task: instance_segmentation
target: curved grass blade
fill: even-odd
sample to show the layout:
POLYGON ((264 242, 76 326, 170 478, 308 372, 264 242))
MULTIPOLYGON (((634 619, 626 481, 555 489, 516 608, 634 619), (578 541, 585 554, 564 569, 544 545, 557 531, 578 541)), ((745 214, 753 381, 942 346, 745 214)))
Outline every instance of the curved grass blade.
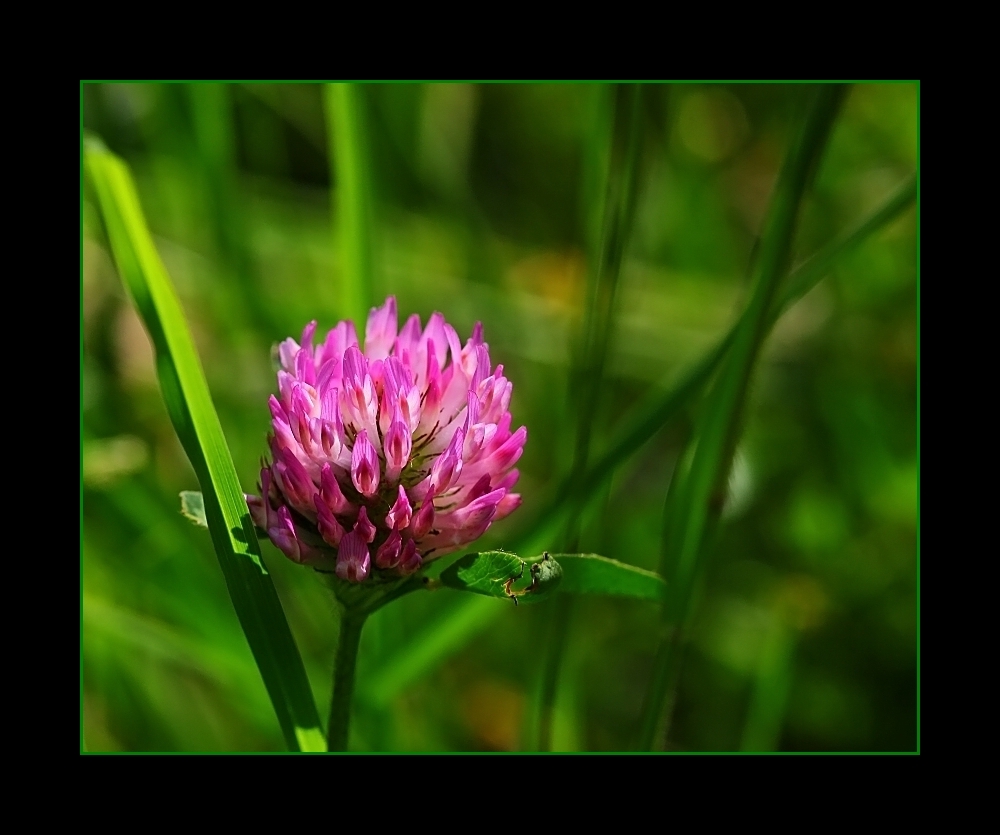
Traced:
MULTIPOLYGON (((619 464, 633 454, 663 426, 675 418, 712 377, 731 346, 743 321, 742 315, 720 341, 685 372, 677 383, 665 389, 656 389, 637 407, 607 448, 588 469, 586 476, 575 483, 567 482, 558 492, 560 504, 572 490, 583 491, 580 500, 584 501, 601 488, 619 464)), ((851 229, 826 245, 788 275, 786 288, 770 313, 768 327, 772 326, 788 308, 818 284, 838 260, 897 217, 914 202, 916 195, 916 177, 912 174, 881 206, 851 229)))
POLYGON ((119 272, 143 320, 155 347, 157 372, 169 416, 202 486, 205 516, 233 604, 273 704, 286 741, 291 750, 325 750, 321 726, 301 658, 270 577, 262 559, 256 535, 197 353, 179 302, 147 228, 130 172, 122 161, 105 150, 92 147, 85 152, 86 167, 95 188, 102 217, 119 272))
MULTIPOLYGON (((633 411, 606 449, 588 469, 585 477, 575 480, 567 477, 555 492, 556 497, 538 517, 550 520, 572 497, 584 504, 604 485, 621 463, 632 455, 662 427, 674 419, 703 388, 718 368, 730 347, 743 320, 742 315, 719 342, 688 369, 675 384, 654 389, 633 411)), ((773 326, 787 309, 819 283, 839 260, 897 217, 916 200, 916 177, 912 174, 881 206, 851 229, 829 243, 789 273, 785 290, 771 311, 769 326, 773 326)))
POLYGON ((441 584, 452 589, 480 594, 490 597, 513 600, 516 606, 519 602, 537 602, 550 596, 559 586, 562 576, 562 569, 559 563, 547 553, 530 563, 513 554, 501 550, 467 554, 444 570, 440 576, 441 584))
POLYGON ((778 285, 787 268, 800 204, 823 150, 847 88, 843 85, 824 85, 817 90, 797 138, 787 155, 769 207, 761 239, 760 254, 754 268, 752 297, 736 329, 731 349, 727 354, 696 431, 690 466, 674 475, 679 481, 665 514, 670 523, 665 535, 662 572, 670 585, 664 608, 664 620, 667 630, 660 647, 640 736, 640 746, 648 751, 654 744, 666 701, 675 673, 680 630, 685 626, 704 551, 703 543, 721 508, 720 490, 724 487, 738 435, 748 383, 769 328, 778 285))
POLYGON ((789 275, 786 288, 778 303, 772 311, 770 324, 773 325, 784 311, 813 288, 830 270, 841 257, 854 249, 870 236, 895 219, 916 200, 917 188, 916 174, 911 174, 882 205, 852 228, 838 236, 793 270, 789 275))
POLYGON ((573 594, 595 594, 626 597, 661 602, 664 597, 666 585, 662 577, 656 573, 595 554, 553 554, 562 569, 562 582, 558 591, 573 594))
POLYGON ((727 477, 751 374, 770 324, 769 314, 789 257, 799 207, 811 173, 815 168, 846 90, 842 85, 829 85, 819 89, 798 140, 789 153, 775 192, 761 240, 760 256, 755 267, 754 292, 736 330, 732 346, 709 398, 696 438, 696 446, 690 469, 678 495, 681 510, 669 550, 676 558, 676 573, 682 579, 681 588, 687 583, 699 550, 706 522, 719 486, 727 477))

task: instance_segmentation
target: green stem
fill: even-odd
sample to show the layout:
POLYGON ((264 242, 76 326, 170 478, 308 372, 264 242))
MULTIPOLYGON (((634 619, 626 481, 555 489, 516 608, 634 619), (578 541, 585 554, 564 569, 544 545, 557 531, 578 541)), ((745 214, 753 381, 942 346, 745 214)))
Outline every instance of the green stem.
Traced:
POLYGON ((558 595, 554 601, 541 684, 539 725, 537 751, 547 751, 551 749, 553 719, 553 711, 568 629, 573 610, 573 597, 569 595, 558 595))
POLYGON ((679 631, 669 626, 668 632, 660 643, 654 663, 654 673, 643 714, 643 720, 639 737, 639 751, 650 751, 658 749, 657 740, 664 740, 666 733, 667 710, 661 708, 669 703, 668 697, 676 687, 681 640, 679 631))
POLYGON ((364 121, 362 89, 356 84, 337 83, 324 86, 325 109, 336 195, 337 223, 342 264, 342 308, 345 314, 363 326, 374 296, 373 283, 372 227, 369 167, 367 156, 367 139, 364 121))
MULTIPOLYGON (((569 483, 576 484, 586 472, 593 427, 613 327, 616 297, 624 251, 629 237, 635 210, 641 135, 642 93, 638 85, 618 85, 613 90, 614 99, 609 122, 601 128, 608 131, 607 163, 600 236, 593 253, 586 314, 580 348, 579 368, 574 372, 580 393, 577 409, 576 443, 569 483)), ((537 750, 548 751, 551 743, 552 716, 572 608, 572 600, 560 595, 552 615, 547 651, 541 674, 537 750)), ((566 540, 571 553, 578 549, 583 501, 578 499, 570 503, 566 540)), ((594 169, 604 167, 595 163, 594 169)))
MULTIPOLYGON (((679 624, 683 622, 682 613, 675 611, 675 607, 686 599, 685 594, 678 595, 676 589, 669 587, 662 615, 661 634, 653 669, 653 675, 643 711, 639 739, 639 750, 656 750, 666 737, 671 695, 675 690, 679 672, 679 657, 682 640, 679 624)), ((661 537, 661 556, 659 572, 664 578, 672 577, 674 572, 668 547, 673 527, 680 522, 673 516, 677 505, 676 495, 690 466, 690 459, 693 448, 691 441, 692 428, 688 426, 669 484, 664 504, 661 537)))
POLYGON ((334 671, 333 688, 327 736, 329 751, 347 751, 351 702, 354 688, 356 663, 360 638, 366 615, 344 611, 341 620, 334 671))

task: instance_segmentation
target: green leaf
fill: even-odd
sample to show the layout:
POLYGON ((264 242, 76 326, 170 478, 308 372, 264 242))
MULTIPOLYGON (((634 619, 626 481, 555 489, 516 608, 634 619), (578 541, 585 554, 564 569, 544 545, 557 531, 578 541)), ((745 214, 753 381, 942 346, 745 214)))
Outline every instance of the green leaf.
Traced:
POLYGON ((205 513, 204 498, 201 492, 195 491, 181 491, 180 495, 181 501, 181 513, 195 524, 208 529, 208 524, 205 513))
POLYGON ((562 578, 562 567, 547 552, 530 564, 516 555, 501 550, 467 554, 442 572, 440 579, 442 585, 454 589, 502 599, 512 599, 517 606, 518 602, 535 602, 547 598, 559 585, 562 578))
POLYGON ((575 594, 597 594, 628 597, 654 601, 662 601, 666 587, 664 580, 656 573, 620 562, 616 560, 594 554, 552 554, 562 568, 562 582, 558 591, 575 594))
POLYGON ((233 604, 273 705, 287 745, 293 750, 326 750, 321 727, 301 657, 261 555, 254 527, 207 384, 204 373, 178 299, 149 233, 130 171, 121 160, 95 144, 88 144, 85 156, 86 169, 95 188, 102 218, 118 270, 150 335, 155 350, 157 372, 169 416, 202 487, 204 514, 233 604))

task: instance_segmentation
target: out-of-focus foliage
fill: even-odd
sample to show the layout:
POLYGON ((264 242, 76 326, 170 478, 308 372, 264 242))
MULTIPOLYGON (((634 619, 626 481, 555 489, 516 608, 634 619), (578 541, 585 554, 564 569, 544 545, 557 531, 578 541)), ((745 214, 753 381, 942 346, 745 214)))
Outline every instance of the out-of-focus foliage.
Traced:
MULTIPOLYGON (((680 750, 910 750, 916 746, 916 222, 912 208, 838 263, 826 279, 781 317, 754 378, 741 442, 675 702, 668 748, 680 750)), ((530 432, 520 470, 524 507, 489 531, 477 548, 559 553, 559 530, 531 536, 574 457, 569 364, 585 298, 587 239, 593 188, 583 175, 597 97, 590 85, 383 85, 356 88, 369 143, 375 299, 395 293, 401 313, 441 311, 464 338, 481 318, 492 355, 515 385, 512 411, 530 432)), ((181 515, 178 492, 199 487, 171 426, 157 385, 149 341, 114 271, 91 193, 85 188, 83 268, 83 599, 84 737, 87 750, 283 750, 279 726, 228 597, 207 533, 181 515)), ((318 85, 89 85, 84 85, 84 125, 131 165, 157 246, 181 297, 239 475, 247 491, 255 485, 269 419, 266 398, 276 388, 269 348, 316 317, 322 330, 345 315, 324 98, 318 85)), ((623 262, 606 375, 594 421, 594 446, 600 448, 634 404, 713 345, 746 303, 745 277, 767 201, 807 89, 800 85, 656 85, 646 90, 635 225, 623 262)), ((379 750, 515 750, 529 734, 552 603, 524 606, 441 590, 407 596, 372 615, 362 636, 351 748, 379 750)), ((553 747, 563 750, 627 750, 634 744, 656 647, 659 610, 648 601, 582 596, 573 609, 555 707, 553 747)), ((917 89, 915 84, 872 84, 851 90, 805 205, 793 252, 802 260, 881 203, 917 166, 917 89)), ((578 548, 653 571, 658 567, 663 500, 690 413, 633 455, 585 512, 578 548)), ((313 575, 261 543, 320 706, 329 701, 335 622, 330 594, 313 575)))

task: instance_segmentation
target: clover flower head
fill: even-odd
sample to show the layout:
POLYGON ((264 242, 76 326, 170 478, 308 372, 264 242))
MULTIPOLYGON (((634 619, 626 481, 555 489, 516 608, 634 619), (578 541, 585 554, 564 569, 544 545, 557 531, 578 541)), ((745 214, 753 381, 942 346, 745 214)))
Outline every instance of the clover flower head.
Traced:
POLYGON ((278 396, 271 395, 270 463, 262 462, 259 496, 246 496, 253 521, 287 557, 296 562, 335 572, 339 578, 360 584, 378 571, 385 577, 412 574, 425 562, 467 545, 519 506, 522 498, 511 490, 519 477, 514 465, 521 456, 528 432, 523 426, 512 432, 509 408, 512 388, 500 365, 491 370, 489 351, 479 322, 464 346, 440 313, 434 313, 424 329, 416 313, 398 330, 396 300, 392 297, 369 314, 362 351, 353 323, 343 320, 317 344, 315 320, 305 327, 300 343, 290 338, 279 344, 278 396))

